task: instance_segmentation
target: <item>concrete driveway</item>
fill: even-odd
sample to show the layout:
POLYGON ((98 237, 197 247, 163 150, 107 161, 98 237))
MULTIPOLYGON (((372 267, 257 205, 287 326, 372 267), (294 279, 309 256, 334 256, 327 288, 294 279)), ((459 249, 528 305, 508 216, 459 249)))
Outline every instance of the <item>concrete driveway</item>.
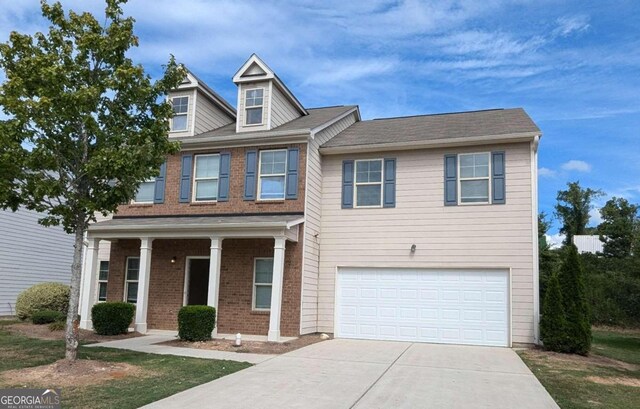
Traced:
POLYGON ((147 406, 153 408, 328 408, 517 408, 558 408, 554 401, 513 350, 502 348, 478 347, 378 341, 350 340, 338 339, 319 343, 274 358, 247 369, 180 393, 147 406))

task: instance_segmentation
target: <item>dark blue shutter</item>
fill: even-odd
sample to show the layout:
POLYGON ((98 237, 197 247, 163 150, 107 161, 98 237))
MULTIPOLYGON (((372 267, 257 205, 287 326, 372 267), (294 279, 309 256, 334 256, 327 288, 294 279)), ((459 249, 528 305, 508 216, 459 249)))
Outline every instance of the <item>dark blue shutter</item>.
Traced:
POLYGON ((506 204, 505 178, 505 152, 492 152, 492 204, 506 204))
POLYGON ((354 184, 354 160, 344 160, 342 168, 342 208, 353 208, 354 184))
POLYGON ((154 199, 154 203, 158 204, 162 204, 164 201, 165 191, 166 169, 166 162, 161 165, 159 174, 155 180, 154 199))
POLYGON ((243 199, 247 201, 256 199, 256 189, 257 167, 257 150, 246 151, 245 171, 245 175, 244 192, 243 199))
POLYGON ((179 200, 180 203, 185 203, 190 202, 191 196, 191 188, 192 180, 191 182, 193 154, 186 154, 182 156, 180 185, 179 200))
POLYGON ((457 205, 457 155, 453 154, 449 154, 444 156, 444 202, 445 206, 457 205))
POLYGON ((383 201, 383 207, 387 208, 391 208, 395 207, 396 185, 396 158, 385 158, 384 161, 384 178, 383 201))
POLYGON ((285 187, 286 185, 286 192, 285 199, 297 199, 298 187, 299 148, 289 148, 288 151, 287 165, 286 180, 285 187))
POLYGON ((220 202, 224 202, 229 200, 229 194, 230 172, 230 158, 231 154, 228 152, 220 153, 219 183, 218 188, 218 195, 217 200, 220 202))

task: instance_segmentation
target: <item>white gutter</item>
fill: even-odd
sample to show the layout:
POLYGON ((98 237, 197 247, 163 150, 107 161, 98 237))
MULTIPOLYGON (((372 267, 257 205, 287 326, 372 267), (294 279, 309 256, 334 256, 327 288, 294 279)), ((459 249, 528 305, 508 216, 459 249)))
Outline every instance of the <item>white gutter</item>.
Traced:
POLYGON ((539 285, 539 255, 538 232, 538 174, 537 170, 538 166, 538 148, 540 135, 536 135, 531 143, 531 174, 532 208, 531 212, 533 252, 533 312, 534 334, 534 344, 540 344, 539 327, 540 314, 539 285))
POLYGON ((320 152, 326 155, 352 153, 367 153, 384 151, 405 150, 410 150, 426 148, 452 147, 461 146, 467 146, 471 144, 490 144, 512 142, 519 142, 530 141, 539 136, 540 132, 525 132, 523 133, 517 133, 497 135, 487 135, 471 137, 453 138, 448 139, 446 138, 430 140, 413 141, 393 142, 382 143, 376 144, 327 147, 321 147, 320 152))

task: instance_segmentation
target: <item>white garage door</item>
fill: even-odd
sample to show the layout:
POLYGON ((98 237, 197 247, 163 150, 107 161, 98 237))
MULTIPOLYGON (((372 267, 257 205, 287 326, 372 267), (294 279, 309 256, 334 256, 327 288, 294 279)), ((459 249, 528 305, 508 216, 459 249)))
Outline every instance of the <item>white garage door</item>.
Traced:
POLYGON ((336 299, 336 337, 348 338, 394 340, 437 343, 509 346, 508 272, 498 270, 476 270, 472 271, 354 268, 339 270, 336 299))

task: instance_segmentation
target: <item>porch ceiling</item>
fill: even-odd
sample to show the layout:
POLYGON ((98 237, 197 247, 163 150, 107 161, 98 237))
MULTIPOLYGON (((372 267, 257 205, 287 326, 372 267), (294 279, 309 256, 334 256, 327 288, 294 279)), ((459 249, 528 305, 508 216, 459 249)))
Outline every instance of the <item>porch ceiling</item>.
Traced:
POLYGON ((298 241, 298 225, 304 222, 304 217, 300 215, 241 215, 239 216, 208 216, 186 217, 152 217, 130 218, 115 218, 90 225, 87 233, 89 238, 106 239, 151 237, 156 238, 207 238, 215 236, 219 237, 240 238, 285 237, 291 241, 298 241))

